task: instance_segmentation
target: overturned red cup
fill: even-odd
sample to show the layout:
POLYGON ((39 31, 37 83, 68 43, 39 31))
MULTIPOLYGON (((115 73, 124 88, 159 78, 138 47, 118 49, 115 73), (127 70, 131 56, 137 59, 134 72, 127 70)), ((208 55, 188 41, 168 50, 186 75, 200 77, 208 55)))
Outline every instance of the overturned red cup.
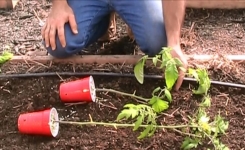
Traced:
POLYGON ((51 108, 45 110, 34 112, 20 114, 18 120, 18 129, 20 133, 25 134, 40 135, 57 137, 59 130, 59 119, 57 111, 55 108, 51 108))
POLYGON ((61 83, 59 89, 59 93, 61 101, 65 103, 74 102, 96 102, 96 92, 94 80, 92 76, 89 76, 78 80, 67 82, 61 83))

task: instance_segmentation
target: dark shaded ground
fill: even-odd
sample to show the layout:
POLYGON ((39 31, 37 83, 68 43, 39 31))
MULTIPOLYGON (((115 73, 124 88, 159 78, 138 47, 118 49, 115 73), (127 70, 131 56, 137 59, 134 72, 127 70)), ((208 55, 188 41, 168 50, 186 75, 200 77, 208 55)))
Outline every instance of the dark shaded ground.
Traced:
MULTIPOLYGON (((129 98, 111 94, 97 93, 98 97, 106 99, 102 105, 92 103, 85 105, 80 105, 69 107, 60 102, 58 95, 58 87, 61 82, 59 77, 42 78, 14 79, 0 79, 0 114, 2 117, 0 124, 0 149, 14 149, 18 150, 33 149, 55 149, 59 150, 92 149, 138 149, 142 150, 151 149, 161 150, 164 149, 170 150, 179 149, 184 136, 170 131, 159 131, 151 138, 141 141, 137 141, 138 132, 133 133, 131 128, 125 129, 117 129, 99 126, 95 127, 81 127, 62 125, 59 136, 55 139, 51 138, 20 135, 17 130, 17 119, 19 114, 24 112, 36 110, 52 106, 58 109, 61 118, 74 121, 89 121, 89 113, 95 121, 114 121, 125 103, 132 102, 129 98)), ((244 54, 244 23, 239 21, 244 19, 244 10, 225 11, 213 10, 188 10, 182 37, 183 47, 187 54, 211 54, 215 53, 240 54, 244 54)), ((41 19, 44 19, 50 6, 46 1, 28 1, 22 0, 14 11, 0 10, 0 25, 1 29, 0 36, 0 41, 3 47, 8 46, 18 55, 25 54, 30 51, 37 50, 43 50, 41 44, 40 28, 37 17, 33 14, 33 8, 41 19)), ((217 86, 213 86, 210 91, 212 98, 212 107, 209 112, 211 116, 215 115, 220 109, 222 114, 230 123, 229 129, 226 136, 222 136, 222 141, 233 150, 240 150, 245 148, 245 132, 244 128, 245 124, 245 97, 244 90, 217 86)), ((198 102, 198 98, 193 96, 190 88, 194 87, 186 82, 178 93, 173 93, 174 97, 174 101, 169 110, 165 113, 170 114, 178 109, 174 114, 174 118, 164 115, 158 119, 163 124, 177 124, 184 123, 186 117, 194 112, 198 102)), ((142 96, 149 97, 153 89, 158 86, 164 86, 163 81, 149 80, 142 86, 133 78, 94 77, 97 88, 112 88, 121 91, 133 93, 136 89, 136 94, 142 96)), ((126 35, 125 26, 120 18, 117 18, 118 30, 117 34, 111 42, 100 44, 96 43, 87 49, 97 53, 110 54, 132 54, 136 53, 138 49, 136 43, 131 43, 129 39, 126 35)), ((213 61, 208 63, 210 75, 213 80, 232 82, 244 84, 244 66, 226 63, 219 67, 221 62, 217 61, 213 61)), ((49 66, 20 64, 16 66, 3 65, 2 72, 7 73, 49 72, 52 71, 74 71, 73 65, 61 66, 49 66)), ((75 72, 90 71, 124 72, 125 73, 132 72, 132 66, 110 65, 83 65, 75 66, 75 72)), ((191 65, 197 65, 194 61, 191 65)), ((153 72, 151 68, 147 72, 153 72)), ((67 77, 73 80, 75 77, 67 77)))

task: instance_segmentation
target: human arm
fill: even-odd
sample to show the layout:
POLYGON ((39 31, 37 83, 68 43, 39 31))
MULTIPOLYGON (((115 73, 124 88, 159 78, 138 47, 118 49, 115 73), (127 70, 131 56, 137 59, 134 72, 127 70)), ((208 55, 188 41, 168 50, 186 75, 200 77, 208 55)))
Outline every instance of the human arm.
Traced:
POLYGON ((77 26, 75 18, 73 11, 70 7, 67 2, 67 0, 52 0, 52 8, 50 13, 47 19, 45 24, 42 29, 41 33, 46 45, 46 47, 52 46, 51 47, 54 51, 56 48, 55 37, 57 33, 62 46, 65 47, 66 43, 66 41, 64 33, 64 26, 68 21, 74 34, 76 34, 78 33, 77 28, 77 26))
POLYGON ((52 0, 52 4, 53 6, 60 5, 67 5, 67 0, 52 0))
MULTIPOLYGON (((180 59, 180 60, 183 64, 182 68, 186 69, 188 65, 187 59, 185 57, 182 51, 180 46, 180 42, 181 28, 183 23, 185 12, 185 0, 162 0, 163 14, 164 19, 165 27, 167 38, 167 43, 168 47, 174 48, 173 49, 172 53, 171 51, 172 57, 180 59)), ((184 78, 185 72, 185 71, 179 69, 179 77, 177 81, 175 86, 175 90, 178 90, 181 86, 184 78)))

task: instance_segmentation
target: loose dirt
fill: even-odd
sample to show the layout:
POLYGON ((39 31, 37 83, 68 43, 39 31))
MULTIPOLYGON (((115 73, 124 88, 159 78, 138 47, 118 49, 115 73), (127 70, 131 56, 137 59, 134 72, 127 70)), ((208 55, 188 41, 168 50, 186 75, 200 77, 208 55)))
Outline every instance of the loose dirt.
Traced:
MULTIPOLYGON (((132 132, 132 128, 121 128, 117 129, 109 127, 95 126, 82 126, 61 125, 59 136, 56 138, 22 135, 18 133, 17 126, 17 118, 20 113, 37 110, 50 107, 54 107, 59 111, 60 118, 72 121, 89 121, 89 115, 91 115, 94 121, 100 121, 109 122, 114 121, 121 110, 124 104, 136 101, 127 97, 123 97, 119 95, 103 93, 97 93, 99 98, 103 98, 102 104, 91 103, 84 105, 66 106, 59 99, 58 85, 62 82, 60 77, 47 77, 20 79, 0 79, 0 114, 2 117, 0 124, 0 149, 14 149, 18 150, 31 149, 55 149, 59 150, 92 149, 137 149, 142 150, 153 149, 160 150, 165 149, 169 150, 180 149, 181 144, 184 136, 168 130, 158 130, 153 137, 140 141, 136 139, 140 132, 132 132)), ((187 54, 212 54, 216 53, 229 54, 244 54, 244 48, 244 10, 232 10, 228 11, 214 10, 194 10, 188 9, 184 26, 182 30, 182 44, 183 48, 187 54)), ((18 5, 15 10, 0 10, 0 21, 1 32, 0 41, 2 45, 1 50, 7 45, 17 55, 24 55, 34 51, 43 51, 41 43, 40 28, 39 22, 33 11, 34 9, 40 18, 44 21, 51 4, 45 1, 30 1, 22 0, 18 5)), ((220 86, 213 86, 210 90, 212 101, 212 106, 209 111, 210 116, 214 116, 220 110, 222 115, 230 124, 226 136, 222 136, 222 140, 231 150, 240 150, 245 148, 245 132, 244 128, 245 124, 245 95, 243 89, 220 86)), ((200 99, 192 94, 191 90, 195 86, 186 81, 179 92, 173 92, 173 102, 166 114, 173 114, 173 116, 163 115, 157 120, 164 125, 185 123, 188 115, 193 114, 200 100, 200 99)), ((112 65, 113 64, 99 65, 67 65, 45 66, 37 64, 32 66, 25 64, 14 65, 5 65, 1 68, 3 73, 19 73, 42 72, 69 71, 83 72, 86 71, 95 71, 132 73, 132 66, 112 65)), ((110 88, 121 91, 132 93, 135 91, 138 96, 150 97, 153 89, 158 86, 164 87, 164 80, 159 80, 147 79, 144 85, 139 84, 135 78, 103 77, 96 76, 94 77, 97 88, 110 88)), ((127 37, 124 22, 119 18, 117 18, 118 31, 112 41, 105 43, 95 43, 83 51, 84 54, 92 53, 97 54, 138 54, 138 46, 127 37)), ((208 69, 212 80, 238 83, 245 84, 244 72, 244 66, 240 64, 233 64, 226 61, 215 60, 204 64, 208 69)), ((158 73, 151 69, 147 69, 146 73, 158 73)), ((76 77, 68 77, 62 76, 62 79, 76 79, 76 77)), ((204 65, 191 62, 190 65, 195 66, 204 65)), ((207 149, 200 147, 196 149, 207 149)))
MULTIPOLYGON (((0 144, 2 149, 12 148, 13 149, 179 149, 184 136, 168 130, 158 130, 156 134, 152 137, 141 141, 136 140, 140 132, 132 132, 132 128, 122 128, 116 129, 111 127, 95 126, 83 126, 83 127, 67 125, 61 125, 59 137, 55 138, 50 138, 37 136, 21 135, 17 129, 17 119, 19 114, 25 112, 29 112, 45 108, 52 107, 57 108, 61 119, 73 121, 90 121, 89 115, 92 116, 93 121, 99 121, 110 122, 114 121, 125 103, 137 103, 134 99, 109 93, 97 93, 98 97, 102 99, 101 104, 92 103, 81 105, 67 106, 60 101, 58 88, 61 80, 73 80, 78 79, 75 77, 55 76, 57 77, 46 77, 21 79, 1 80, 0 85, 2 91, 0 95, 1 103, 0 102, 2 120, 0 124, 1 128, 0 132, 1 138, 0 144)), ((242 149, 244 146, 244 120, 245 104, 243 100, 245 96, 244 90, 236 88, 230 88, 222 86, 212 86, 210 92, 212 100, 212 106, 209 111, 209 115, 213 116, 220 111, 223 117, 230 123, 227 135, 222 137, 222 141, 229 146, 230 149, 242 149)), ((179 92, 173 92, 173 102, 170 107, 165 113, 169 115, 163 115, 157 120, 162 124, 178 124, 185 123, 188 115, 193 114, 200 102, 200 98, 193 95, 191 89, 196 87, 192 84, 185 82, 179 92), (171 113, 174 116, 169 116, 171 113)), ((164 86, 164 80, 159 80, 147 79, 143 85, 139 84, 134 78, 128 78, 108 77, 94 76, 96 88, 110 88, 121 91, 131 93, 135 91, 137 95, 149 98, 155 87, 164 86)), ((108 69, 112 72, 132 72, 132 66, 124 66, 129 70, 122 69, 118 66, 107 65, 102 67, 108 69)), ((212 70, 211 76, 213 80, 222 80, 231 74, 225 74, 221 72, 212 70)), ((83 69, 75 68, 79 71, 90 71, 97 66, 95 64, 92 68, 83 66, 83 69)), ((68 66, 66 70, 70 72, 73 68, 68 66)), ((55 70, 55 68, 45 70, 48 71, 55 70)), ((206 149, 200 147, 197 149, 206 149)), ((245 82, 241 80, 237 82, 245 82)), ((97 68, 100 69, 98 65, 97 68)))

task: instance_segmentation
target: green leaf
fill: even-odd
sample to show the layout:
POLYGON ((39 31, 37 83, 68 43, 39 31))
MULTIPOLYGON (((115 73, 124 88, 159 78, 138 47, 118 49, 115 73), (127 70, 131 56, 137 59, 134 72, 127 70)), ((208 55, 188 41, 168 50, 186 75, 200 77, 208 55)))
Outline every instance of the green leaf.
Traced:
POLYGON ((171 50, 173 49, 169 47, 164 47, 163 50, 162 56, 167 59, 172 59, 171 50))
POLYGON ((199 78, 196 80, 199 82, 199 86, 197 90, 193 90, 193 93, 196 94, 207 94, 208 91, 210 87, 211 83, 209 78, 208 75, 207 71, 204 69, 199 69, 195 70, 193 69, 189 69, 189 71, 195 78, 199 78))
POLYGON ((181 149, 188 150, 194 148, 196 148, 198 146, 199 140, 195 139, 192 139, 188 137, 187 136, 181 146, 181 149))
POLYGON ((168 50, 165 50, 162 55, 162 63, 165 67, 168 62, 169 61, 173 58, 172 57, 168 50))
POLYGON ((196 148, 198 145, 198 143, 189 143, 184 149, 184 150, 188 150, 194 148, 196 148))
POLYGON ((159 53, 159 55, 162 55, 164 53, 165 49, 163 47, 162 49, 159 53))
POLYGON ((207 114, 206 111, 204 111, 206 110, 201 107, 199 107, 197 117, 198 121, 201 117, 205 116, 206 118, 207 114))
POLYGON ((169 90, 165 88, 165 92, 164 90, 165 94, 165 95, 170 102, 172 102, 172 96, 169 90))
POLYGON ((144 68, 145 62, 147 58, 146 56, 145 56, 141 58, 135 66, 134 68, 134 72, 135 76, 139 83, 143 84, 144 80, 144 68))
POLYGON ((7 51, 4 51, 0 57, 0 64, 3 64, 11 59, 12 59, 13 55, 13 54, 7 51))
POLYGON ((171 51, 170 48, 163 48, 160 54, 162 55, 162 64, 160 65, 160 69, 164 68, 171 59, 172 61, 172 57, 170 51, 171 51))
POLYGON ((199 86, 197 90, 192 90, 194 94, 203 94, 207 93, 207 92, 209 88, 204 84, 199 84, 199 86))
POLYGON ((122 110, 121 113, 119 113, 116 120, 118 121, 122 119, 127 118, 128 119, 131 115, 128 110, 122 110))
POLYGON ((214 140, 213 138, 213 143, 215 146, 217 150, 228 150, 230 149, 221 142, 220 141, 219 139, 215 138, 214 140))
POLYGON ((155 97, 155 103, 152 104, 152 106, 153 110, 157 113, 159 113, 167 109, 168 109, 169 105, 167 104, 169 103, 157 97, 155 97))
POLYGON ((218 147, 217 148, 217 149, 222 150, 231 150, 229 148, 222 143, 219 143, 218 147))
POLYGON ((137 106, 133 104, 126 104, 125 103, 124 108, 137 108, 137 106))
POLYGON ((154 89, 152 93, 152 96, 154 96, 157 91, 158 93, 161 89, 161 87, 158 87, 154 89))
POLYGON ((157 128, 153 126, 155 125, 151 124, 151 129, 149 133, 148 132, 148 137, 150 137, 155 133, 156 129, 157 128))
POLYGON ((137 121, 134 123, 135 125, 133 129, 133 131, 135 131, 139 128, 140 124, 141 126, 144 119, 144 117, 145 116, 141 115, 137 117, 137 121))
POLYGON ((145 129, 145 130, 141 132, 140 136, 138 136, 138 139, 142 139, 146 137, 150 131, 151 127, 149 124, 145 129))
POLYGON ((131 115, 132 119, 136 117, 139 113, 138 110, 134 109, 128 109, 131 111, 131 115))
POLYGON ((210 107, 211 105, 211 98, 209 96, 205 96, 203 101, 200 105, 200 106, 205 107, 210 107))
POLYGON ((188 71, 189 75, 194 77, 197 81, 199 81, 199 77, 196 70, 191 68, 189 68, 188 71))
POLYGON ((175 64, 178 66, 182 66, 182 62, 177 58, 174 58, 175 64))
POLYGON ((158 98, 157 96, 153 96, 148 103, 151 105, 153 105, 155 102, 156 104, 156 102, 158 98))
POLYGON ((223 135, 228 128, 229 126, 229 124, 226 120, 225 122, 224 119, 219 115, 215 117, 214 121, 217 128, 217 133, 222 133, 223 135))
POLYGON ((163 69, 166 65, 166 62, 162 62, 162 63, 159 68, 159 69, 163 69))
POLYGON ((171 61, 169 61, 166 66, 165 72, 165 76, 166 84, 168 89, 171 90, 173 86, 178 78, 178 71, 176 65, 171 61))
POLYGON ((186 139, 182 142, 181 149, 183 149, 190 143, 189 138, 188 136, 187 138, 184 138, 186 139))
POLYGON ((147 124, 151 123, 154 118, 149 114, 147 117, 147 121, 146 122, 147 124))
POLYGON ((156 65, 157 67, 158 58, 157 57, 153 57, 152 61, 155 67, 156 65))
POLYGON ((116 120, 118 121, 124 118, 127 119, 129 119, 131 116, 132 119, 136 117, 138 114, 138 110, 131 108, 129 109, 125 109, 121 111, 122 112, 118 114, 120 115, 118 115, 116 120))
POLYGON ((199 68, 200 69, 196 69, 196 71, 200 80, 201 83, 205 83, 204 82, 206 78, 207 76, 208 78, 208 75, 205 69, 199 68))

